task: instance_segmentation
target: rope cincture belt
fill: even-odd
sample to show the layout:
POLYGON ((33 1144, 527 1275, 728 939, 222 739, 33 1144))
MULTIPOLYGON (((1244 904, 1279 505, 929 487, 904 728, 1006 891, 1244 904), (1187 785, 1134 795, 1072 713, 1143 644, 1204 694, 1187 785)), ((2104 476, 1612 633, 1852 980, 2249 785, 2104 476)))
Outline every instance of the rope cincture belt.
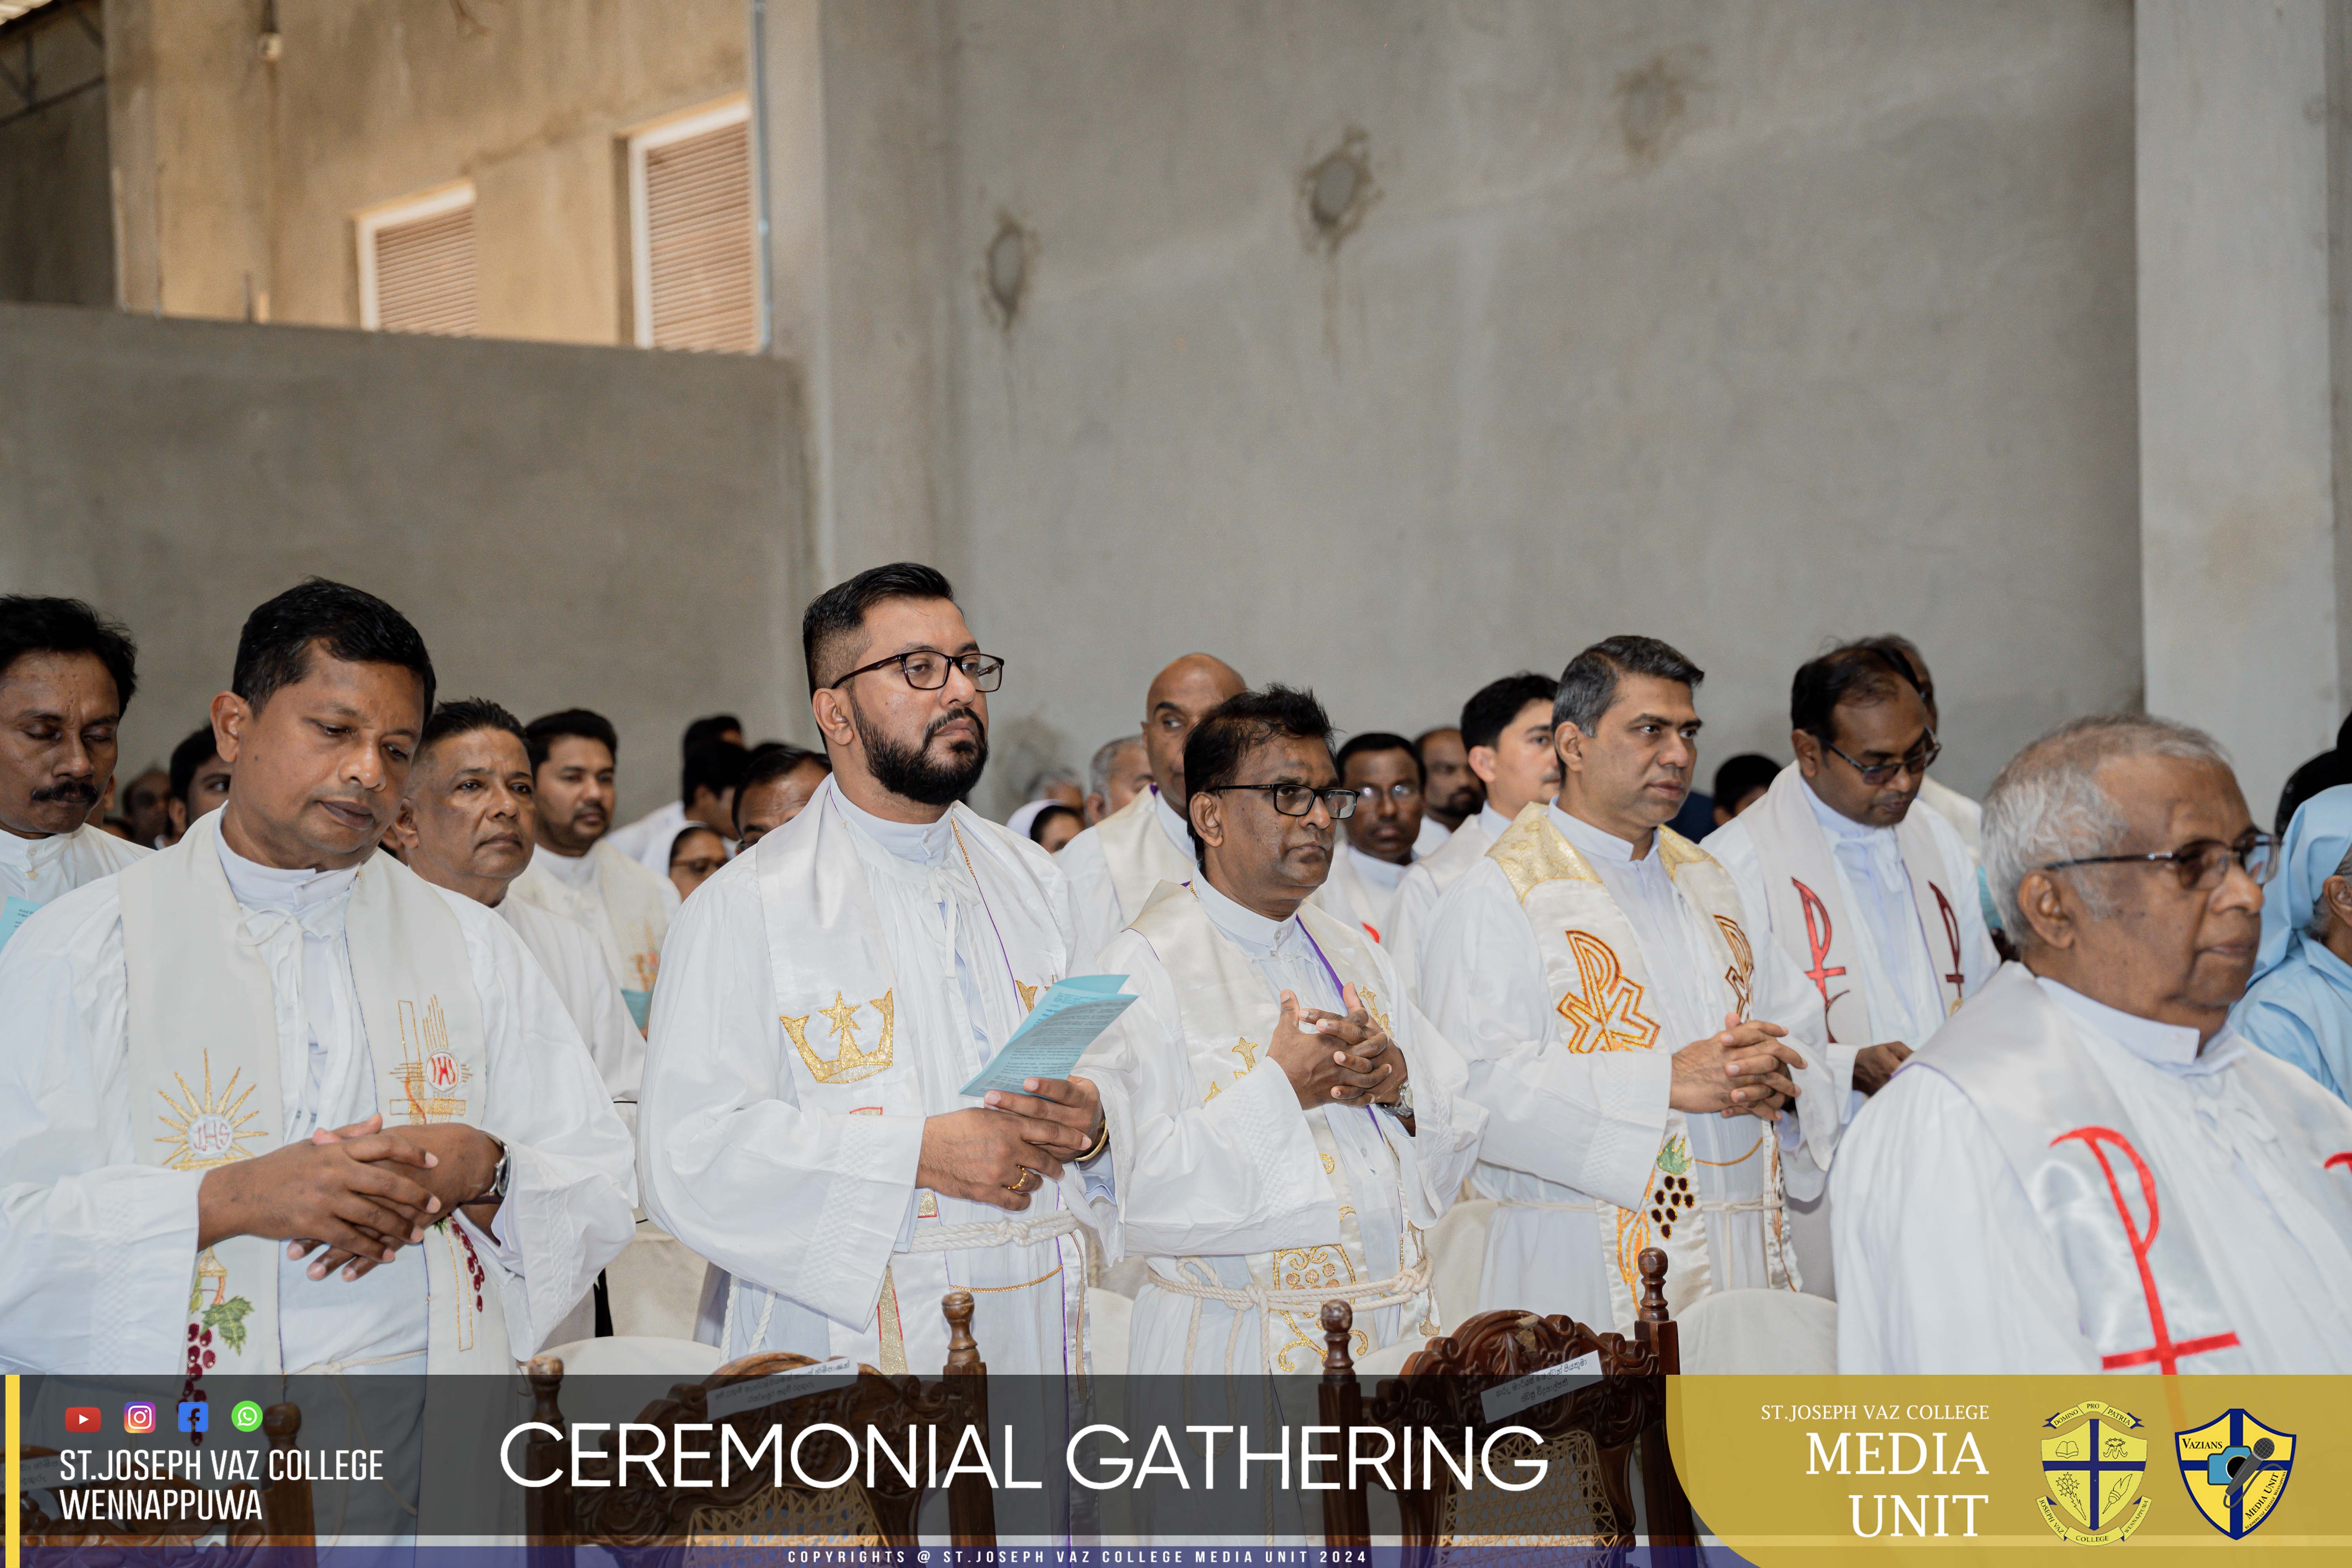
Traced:
MULTIPOLYGON (((1066 1209, 1032 1218, 917 1227, 908 1249, 910 1254, 978 1249, 1007 1245, 1036 1245, 1080 1231, 1082 1226, 1076 1212, 1066 1209)), ((754 1354, 765 1344, 778 1295, 762 1288, 763 1298, 761 1313, 746 1350, 754 1354)), ((743 1281, 739 1278, 731 1280, 719 1342, 723 1350, 730 1345, 735 1307, 743 1281)), ((1079 1366, 1087 1364, 1084 1295, 1081 1290, 1075 1340, 1079 1366)))
MULTIPOLYGON (((1640 1213, 1640 1209, 1629 1209, 1601 1198, 1570 1201, 1554 1201, 1489 1198, 1500 1209, 1508 1208, 1541 1211, 1591 1212, 1603 1216, 1619 1213, 1640 1213)), ((1770 1213, 1781 1210, 1785 1206, 1778 1194, 1760 1194, 1757 1197, 1727 1200, 1705 1199, 1685 1205, 1685 1209, 1704 1214, 1770 1213)))
MULTIPOLYGON (((1252 1285, 1244 1289, 1231 1289, 1209 1279, 1172 1279, 1150 1267, 1148 1277, 1155 1287, 1192 1300, 1183 1367, 1190 1373, 1195 1359, 1202 1304, 1213 1301, 1234 1308, 1235 1314, 1228 1340, 1223 1373, 1231 1376, 1244 1313, 1257 1310, 1261 1338, 1260 1365, 1263 1370, 1271 1357, 1269 1325, 1274 1312, 1317 1312, 1328 1301, 1339 1300, 1360 1311, 1409 1304, 1428 1292, 1431 1265, 1424 1246, 1413 1265, 1389 1279, 1353 1285, 1285 1289, 1252 1285)), ((1208 1268, 1197 1258, 1181 1259, 1182 1268, 1205 1275, 1208 1268)))

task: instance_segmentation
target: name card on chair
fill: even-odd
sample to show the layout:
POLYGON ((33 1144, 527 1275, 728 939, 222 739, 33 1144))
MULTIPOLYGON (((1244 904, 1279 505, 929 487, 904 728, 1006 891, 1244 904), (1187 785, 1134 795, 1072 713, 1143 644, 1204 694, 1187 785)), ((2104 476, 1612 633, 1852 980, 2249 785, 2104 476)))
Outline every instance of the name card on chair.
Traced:
POLYGON ((720 1420, 818 1392, 803 1380, 819 1377, 855 1381, 858 1365, 853 1358, 845 1356, 775 1373, 711 1391, 706 1397, 706 1408, 712 1420, 720 1420))
POLYGON ((1495 1423, 1569 1392, 1556 1385, 1560 1378, 1600 1375, 1600 1352, 1593 1352, 1559 1364, 1540 1370, 1486 1391, 1482 1396, 1482 1412, 1486 1422, 1495 1423))

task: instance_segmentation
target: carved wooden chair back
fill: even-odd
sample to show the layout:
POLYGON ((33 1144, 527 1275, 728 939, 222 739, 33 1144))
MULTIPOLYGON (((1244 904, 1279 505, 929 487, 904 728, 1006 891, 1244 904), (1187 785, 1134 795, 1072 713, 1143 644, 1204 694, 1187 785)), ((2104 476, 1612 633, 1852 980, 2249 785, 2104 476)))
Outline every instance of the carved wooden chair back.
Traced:
MULTIPOLYGON (((1666 1378, 1679 1372, 1678 1344, 1663 1290, 1668 1259, 1650 1247, 1638 1257, 1643 1288, 1633 1338, 1593 1331, 1566 1317, 1503 1310, 1479 1314, 1409 1358, 1400 1377, 1382 1380, 1374 1397, 1364 1397, 1349 1349, 1353 1312, 1345 1302, 1328 1302, 1320 1313, 1327 1346, 1320 1413, 1325 1425, 1385 1428, 1399 1445, 1416 1442, 1410 1484, 1394 1489, 1409 1563, 1442 1563, 1458 1548, 1488 1563, 1522 1548, 1550 1563, 1572 1554, 1616 1558, 1636 1542, 1634 1467, 1637 1453, 1647 1536, 1655 1557, 1670 1562, 1689 1558, 1696 1546, 1696 1526, 1666 1447, 1666 1378), (1498 1475, 1514 1476, 1517 1460, 1543 1460, 1549 1466, 1542 1486, 1516 1493, 1477 1482, 1465 1489, 1444 1459, 1428 1466, 1425 1433, 1441 1433, 1458 1465, 1465 1429, 1475 1456, 1498 1475), (1569 1391, 1546 1402, 1488 1415, 1486 1396, 1507 1381, 1570 1364, 1586 1356, 1595 1357, 1598 1383, 1568 1378, 1569 1391), (1527 1429, 1496 1437, 1503 1426, 1527 1429)), ((1326 1543, 1333 1549, 1370 1544, 1366 1494, 1343 1488, 1325 1495, 1326 1543)))

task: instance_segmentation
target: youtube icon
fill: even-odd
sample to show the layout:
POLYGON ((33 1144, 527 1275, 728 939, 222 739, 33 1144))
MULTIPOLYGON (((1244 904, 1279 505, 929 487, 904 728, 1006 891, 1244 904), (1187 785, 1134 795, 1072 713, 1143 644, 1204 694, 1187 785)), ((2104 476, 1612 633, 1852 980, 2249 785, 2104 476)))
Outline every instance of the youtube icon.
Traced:
POLYGON ((102 1415, 98 1407, 68 1407, 65 1414, 65 1423, 68 1433, 94 1433, 102 1430, 102 1415))

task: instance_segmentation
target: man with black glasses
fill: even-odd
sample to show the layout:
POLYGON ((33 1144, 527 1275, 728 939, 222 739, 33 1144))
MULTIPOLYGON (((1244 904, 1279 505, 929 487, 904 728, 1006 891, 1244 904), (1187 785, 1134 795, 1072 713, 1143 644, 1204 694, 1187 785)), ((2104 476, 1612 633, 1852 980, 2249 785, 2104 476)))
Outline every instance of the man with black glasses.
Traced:
MULTIPOLYGON (((1790 714, 1795 761, 1780 772, 1761 802, 1706 838, 1706 847, 1731 876, 1749 907, 1767 912, 1772 939, 1803 973, 1817 1000, 1827 1037, 1823 1051, 1843 1121, 1850 1117, 1999 965, 1977 900, 1973 858, 1949 822, 1919 805, 1919 790, 1940 749, 1909 665, 1882 647, 1859 643, 1839 647, 1801 666, 1793 679, 1790 714)), ((1828 1215, 1820 1205, 1791 1201, 1791 1226, 1807 1289, 1833 1297, 1828 1215)))
POLYGON ((1075 961, 1067 884, 1045 851, 961 805, 988 760, 988 695, 1000 689, 1003 661, 982 651, 940 573, 905 562, 868 570, 819 595, 803 619, 812 712, 832 767, 803 808, 704 883, 676 920, 665 948, 638 1108, 646 1210, 714 1267, 698 1332, 733 1358, 766 1350, 854 1358, 892 1374, 935 1370, 948 1353, 940 1299, 951 1286, 971 1289, 978 1303, 973 1327, 994 1371, 1028 1374, 1082 1371, 1086 1261, 1078 1215, 1059 1178, 1100 1165, 1105 1132, 1093 1087, 1082 1080, 1029 1079, 1030 1093, 961 1094, 1075 961))
MULTIPOLYGON (((1365 934, 1309 901, 1329 871, 1339 824, 1364 809, 1333 763, 1325 712, 1311 694, 1276 686, 1232 697, 1202 719, 1183 748, 1188 817, 1199 867, 1188 882, 1165 881, 1099 958, 1139 999, 1090 1050, 1077 1070, 1099 1087, 1116 1182, 1089 1196, 1109 1256, 1148 1258, 1150 1272, 1136 1300, 1129 1371, 1137 1373, 1306 1373, 1319 1368, 1325 1350, 1317 1315, 1327 1300, 1352 1303, 1358 1355, 1434 1331, 1424 1232, 1445 1211, 1473 1160, 1484 1115, 1464 1099, 1465 1065, 1399 987, 1392 961, 1365 934)), ((1447 1302, 1451 1323, 1468 1304, 1447 1302)))
POLYGON ((1832 1183, 1840 1288, 1839 1370, 1864 1373, 2345 1373, 2352 1359, 2352 1110, 2296 1068, 2248 1046, 2226 1022, 2252 970, 2275 844, 2256 829, 2231 770, 2209 736, 2158 718, 2116 714, 2068 722, 2006 764, 1985 798, 1983 846, 1990 890, 2022 950, 1859 1115, 1838 1148, 1832 1183))
POLYGON ((1385 942, 1391 932, 1401 881, 1414 860, 1423 824, 1424 773, 1418 752, 1402 735, 1366 731, 1342 744, 1336 758, 1343 786, 1358 795, 1357 807, 1345 825, 1345 843, 1335 847, 1330 874, 1318 898, 1328 911, 1355 923, 1376 942, 1385 942))

